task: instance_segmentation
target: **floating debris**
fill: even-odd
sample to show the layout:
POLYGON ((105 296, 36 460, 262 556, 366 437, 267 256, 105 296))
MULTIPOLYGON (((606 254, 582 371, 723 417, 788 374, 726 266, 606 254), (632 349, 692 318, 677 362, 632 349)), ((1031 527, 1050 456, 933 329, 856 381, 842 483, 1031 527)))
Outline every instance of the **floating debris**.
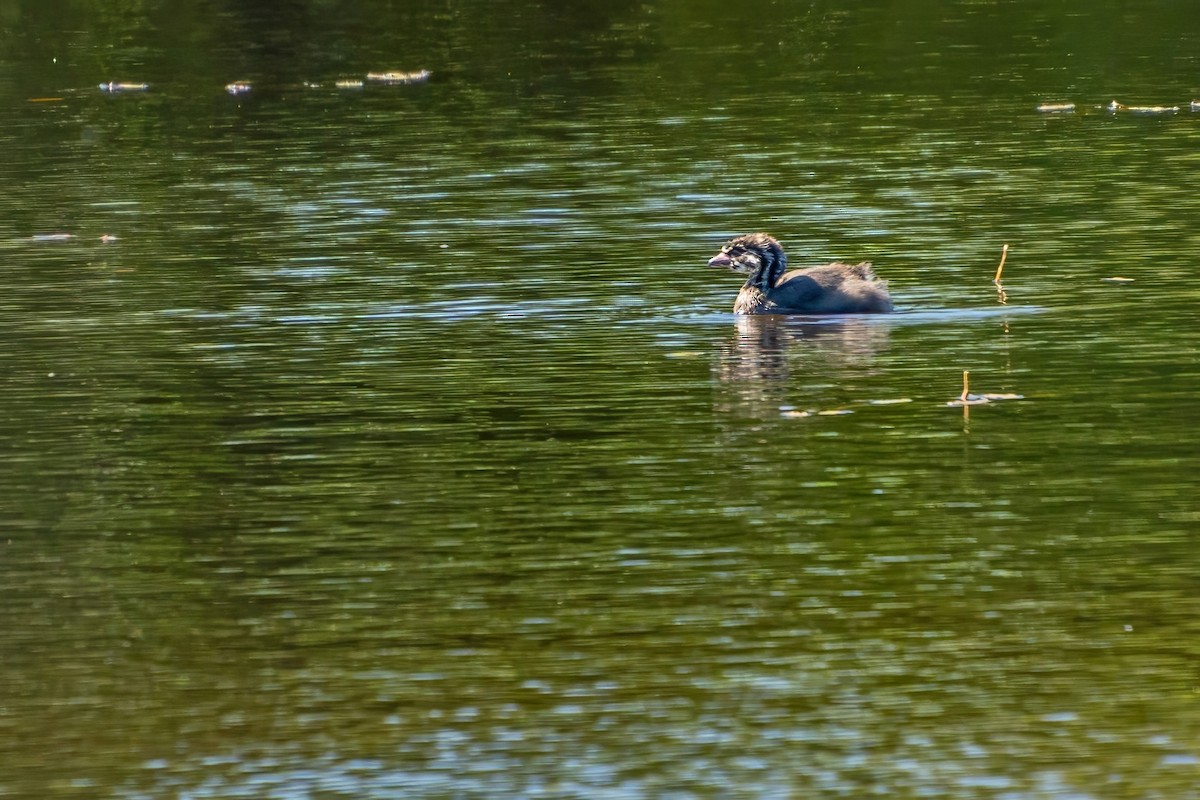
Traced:
POLYGON ((1148 116, 1162 116, 1178 114, 1181 109, 1177 106, 1127 106, 1119 103, 1115 99, 1107 106, 1107 110, 1113 113, 1124 112, 1135 115, 1148 116))
POLYGON ((60 102, 66 99, 63 97, 37 97, 33 98, 28 98, 28 102, 35 103, 39 103, 60 102))
MULTIPOLYGON (((1127 105, 1114 99, 1106 105, 1088 105, 1078 106, 1074 103, 1041 103, 1036 106, 1036 112, 1044 114, 1072 114, 1078 111, 1086 115, 1095 111, 1105 111, 1115 114, 1127 114, 1137 116, 1172 116, 1178 114, 1182 110, 1180 105, 1127 105)), ((1192 112, 1200 112, 1200 100, 1192 100, 1186 108, 1192 112)))
MULTIPOLYGON (((29 237, 29 240, 37 242, 49 242, 70 241, 78 238, 77 234, 65 233, 53 233, 49 234, 36 234, 29 237)), ((119 240, 119 236, 105 233, 100 235, 98 238, 100 242, 107 243, 119 240)))
POLYGON ((1037 105, 1036 110, 1041 113, 1058 114, 1074 113, 1076 107, 1074 103, 1045 103, 1037 105))
POLYGON ((252 88, 251 83, 247 81, 236 81, 230 83, 225 86, 225 90, 232 95, 238 95, 250 92, 252 88))
POLYGON ((912 398, 897 398, 893 399, 875 399, 866 401, 868 405, 879 406, 893 405, 900 404, 904 404, 913 402, 912 398))
POLYGON ((1172 115, 1178 114, 1181 109, 1177 106, 1166 107, 1158 106, 1145 107, 1141 106, 1132 106, 1127 109, 1130 114, 1151 116, 1172 115))
POLYGON ((335 82, 335 87, 339 89, 359 89, 363 88, 364 84, 363 80, 351 79, 343 79, 335 82))
POLYGON ((1101 278, 1102 281, 1117 284, 1126 284, 1134 282, 1135 279, 1117 276, 1110 277, 1101 278))
POLYGON ((816 416, 840 416, 853 414, 854 410, 846 409, 816 410, 798 410, 791 406, 780 406, 780 415, 784 418, 806 418, 816 416))
POLYGON ((99 84, 99 90, 110 93, 129 92, 143 92, 149 90, 150 86, 148 83, 107 82, 99 84))
POLYGON ((995 393, 973 394, 969 393, 969 371, 963 370, 963 391, 957 399, 946 402, 946 406, 953 407, 960 407, 986 404, 997 401, 1025 399, 1023 395, 1012 393, 995 393))
POLYGON ((390 71, 384 72, 369 72, 366 77, 369 81, 392 84, 409 84, 427 81, 431 77, 432 73, 429 69, 409 72, 390 71))

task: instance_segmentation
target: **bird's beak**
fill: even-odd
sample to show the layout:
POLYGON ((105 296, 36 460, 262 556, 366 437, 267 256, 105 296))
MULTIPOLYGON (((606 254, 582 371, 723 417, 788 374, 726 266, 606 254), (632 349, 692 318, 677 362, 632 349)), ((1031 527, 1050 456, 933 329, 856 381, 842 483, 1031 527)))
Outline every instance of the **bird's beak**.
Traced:
POLYGON ((718 254, 708 261, 708 266, 713 267, 724 267, 728 268, 733 264, 727 253, 723 252, 718 254))

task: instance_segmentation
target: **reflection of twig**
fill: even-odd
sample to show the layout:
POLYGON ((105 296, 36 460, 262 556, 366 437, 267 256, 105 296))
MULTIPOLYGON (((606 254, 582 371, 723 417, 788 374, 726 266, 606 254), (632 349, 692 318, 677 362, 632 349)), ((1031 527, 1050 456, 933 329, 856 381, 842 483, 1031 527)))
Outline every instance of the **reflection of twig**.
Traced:
POLYGON ((1009 246, 1008 244, 1004 244, 1002 250, 1002 256, 993 280, 998 286, 1000 283, 1002 273, 1006 259, 1009 246))

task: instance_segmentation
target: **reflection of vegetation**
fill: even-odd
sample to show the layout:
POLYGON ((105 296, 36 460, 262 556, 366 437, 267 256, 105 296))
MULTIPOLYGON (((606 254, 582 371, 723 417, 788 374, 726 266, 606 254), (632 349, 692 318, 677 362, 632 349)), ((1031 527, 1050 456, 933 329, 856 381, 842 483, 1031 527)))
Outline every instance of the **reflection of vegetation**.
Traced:
POLYGON ((0 41, 8 53, 33 58, 45 65, 59 59, 53 87, 88 86, 100 79, 142 79, 197 88, 241 78, 286 84, 382 69, 428 68, 520 97, 546 96, 569 102, 581 87, 596 90, 619 77, 610 69, 622 64, 655 62, 657 78, 644 87, 655 93, 729 85, 715 74, 761 81, 788 80, 788 64, 825 62, 826 77, 853 92, 868 78, 876 93, 942 94, 962 89, 962 71, 989 64, 969 77, 1000 89, 1027 78, 1015 72, 1031 55, 1052 72, 1039 90, 1053 96, 1068 88, 1139 93, 1147 78, 1147 59, 1121 61, 1118 53, 1158 51, 1167 59, 1189 55, 1188 43, 1178 37, 1160 37, 1157 30, 1187 30, 1189 10, 1170 6, 1138 10, 1135 24, 1115 23, 1110 10, 1091 9, 1064 24, 1060 11, 1015 11, 1008 6, 972 4, 952 8, 900 2, 889 10, 857 15, 817 3, 800 6, 754 0, 734 7, 713 3, 493 3, 354 3, 335 0, 235 3, 60 2, 34 3, 6 0, 0 7, 8 33, 0 41), (1102 63, 1109 72, 1066 71, 1070 61, 1102 63))
POLYGON ((15 23, 7 42, 40 60, 72 54, 72 66, 92 84, 97 73, 124 79, 142 78, 161 84, 220 85, 235 77, 284 83, 331 78, 339 72, 359 75, 369 70, 432 68, 469 77, 504 76, 527 83, 619 57, 636 39, 627 28, 618 34, 613 26, 640 11, 636 2, 552 4, 413 4, 281 1, 266 2, 208 3, 95 3, 6 5, 15 23), (69 42, 61 31, 75 32, 69 42))

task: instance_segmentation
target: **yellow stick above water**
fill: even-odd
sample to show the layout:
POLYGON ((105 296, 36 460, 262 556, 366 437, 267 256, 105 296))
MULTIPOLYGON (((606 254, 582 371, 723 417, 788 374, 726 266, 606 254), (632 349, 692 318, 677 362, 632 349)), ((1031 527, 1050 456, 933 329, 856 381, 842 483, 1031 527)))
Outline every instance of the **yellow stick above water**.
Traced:
POLYGON ((994 283, 999 284, 1006 259, 1009 246, 1007 243, 1003 245, 1002 252, 1002 256, 994 278, 994 283))

